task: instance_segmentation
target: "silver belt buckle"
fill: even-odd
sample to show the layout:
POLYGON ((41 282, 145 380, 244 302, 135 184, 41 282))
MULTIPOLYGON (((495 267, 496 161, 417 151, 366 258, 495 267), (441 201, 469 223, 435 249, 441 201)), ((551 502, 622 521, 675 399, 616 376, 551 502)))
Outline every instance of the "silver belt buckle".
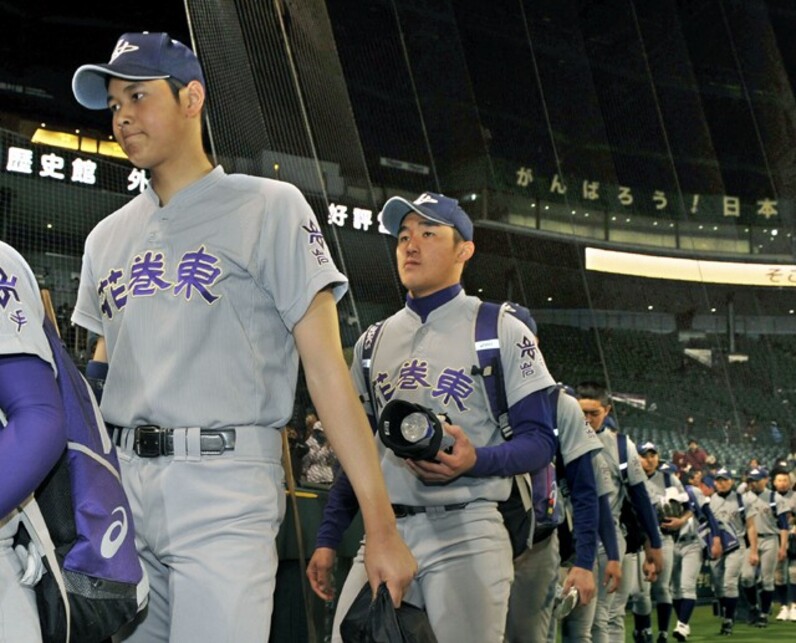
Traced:
POLYGON ((236 436, 235 429, 222 429, 220 430, 214 430, 200 433, 200 451, 202 455, 220 455, 229 450, 234 450, 236 441, 236 436))

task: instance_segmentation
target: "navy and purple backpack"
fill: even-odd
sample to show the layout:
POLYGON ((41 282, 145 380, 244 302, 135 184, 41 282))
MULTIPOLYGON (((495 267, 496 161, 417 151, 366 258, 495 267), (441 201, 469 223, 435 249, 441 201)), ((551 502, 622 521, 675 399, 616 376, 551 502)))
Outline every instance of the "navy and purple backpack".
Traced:
POLYGON ((66 419, 67 448, 57 464, 34 494, 34 499, 22 506, 22 525, 17 543, 27 547, 33 543, 41 556, 46 571, 35 586, 43 641, 91 643, 105 640, 134 618, 147 603, 148 581, 136 551, 133 523, 129 504, 123 488, 117 455, 108 435, 95 399, 86 381, 69 356, 53 324, 45 318, 44 329, 50 344, 58 372, 57 383, 63 399, 66 419))

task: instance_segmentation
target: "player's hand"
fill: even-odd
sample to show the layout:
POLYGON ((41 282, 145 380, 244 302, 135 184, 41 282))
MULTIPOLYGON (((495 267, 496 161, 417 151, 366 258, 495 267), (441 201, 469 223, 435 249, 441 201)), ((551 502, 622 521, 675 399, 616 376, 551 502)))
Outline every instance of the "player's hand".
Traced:
POLYGON ((750 548, 748 561, 750 566, 755 567, 759 564, 759 555, 757 550, 750 548))
POLYGON ((787 557, 787 546, 783 547, 778 548, 777 561, 780 562, 784 561, 787 557))
POLYGON ((644 578, 647 581, 651 583, 656 581, 659 573, 657 568, 654 562, 650 560, 645 560, 642 566, 644 578))
POLYGON ((319 597, 325 601, 331 601, 334 597, 334 585, 333 570, 336 558, 336 553, 334 549, 325 547, 320 547, 315 549, 306 569, 306 574, 312 589, 319 597))
POLYGON ((667 533, 674 534, 678 532, 684 526, 687 521, 687 519, 678 518, 674 517, 670 517, 665 519, 661 524, 661 529, 667 533))
POLYGON ((417 564, 412 554, 396 530, 392 530, 386 534, 381 534, 377 537, 368 536, 365 541, 364 564, 374 598, 379 586, 382 582, 386 583, 395 607, 399 607, 404 593, 412 581, 417 572, 417 564))
POLYGON ((435 457, 438 462, 406 460, 407 465, 416 476, 427 483, 446 483, 462 475, 468 471, 475 465, 476 459, 475 448, 460 426, 451 424, 445 426, 445 430, 454 440, 450 454, 439 450, 435 457))
POLYGON ((661 548, 654 548, 649 545, 649 540, 645 544, 645 552, 646 562, 653 566, 654 566, 655 576, 657 576, 663 569, 664 564, 663 559, 663 553, 661 548))
POLYGON ((612 593, 616 591, 620 584, 622 576, 622 570, 621 563, 616 560, 609 560, 605 568, 603 584, 606 588, 607 593, 612 593))
POLYGON ((574 566, 569 571, 563 585, 563 595, 566 595, 573 586, 578 590, 581 605, 587 605, 595 595, 596 591, 596 587, 593 572, 590 570, 574 566))
POLYGON ((722 556, 723 552, 723 547, 720 536, 715 536, 712 541, 711 549, 710 553, 713 560, 718 560, 722 556))

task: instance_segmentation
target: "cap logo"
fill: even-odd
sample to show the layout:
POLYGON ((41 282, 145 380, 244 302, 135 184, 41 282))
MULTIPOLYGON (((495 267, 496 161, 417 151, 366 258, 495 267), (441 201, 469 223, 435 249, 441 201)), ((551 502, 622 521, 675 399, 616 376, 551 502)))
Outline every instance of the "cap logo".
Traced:
POLYGON ((428 193, 424 193, 417 198, 413 203, 419 205, 426 203, 438 203, 438 200, 433 197, 428 193))
POLYGON ((109 62, 112 63, 122 54, 131 52, 139 50, 139 46, 131 45, 127 40, 120 40, 117 44, 112 54, 109 62))

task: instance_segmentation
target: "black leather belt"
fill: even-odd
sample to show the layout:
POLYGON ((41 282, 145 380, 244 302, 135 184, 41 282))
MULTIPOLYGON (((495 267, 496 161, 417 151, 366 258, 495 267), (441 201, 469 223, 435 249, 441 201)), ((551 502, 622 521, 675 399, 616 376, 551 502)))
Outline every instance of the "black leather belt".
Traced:
MULTIPOLYGON (((151 425, 143 425, 134 428, 133 445, 133 451, 140 457, 149 458, 174 455, 174 429, 151 425)), ((234 428, 227 429, 200 429, 200 455, 219 455, 227 451, 234 450, 236 442, 236 432, 234 428)), ((115 442, 119 446, 121 435, 121 427, 110 425, 115 442)))
POLYGON ((434 506, 413 506, 397 504, 391 504, 396 518, 402 518, 424 513, 431 514, 439 514, 463 509, 469 505, 469 501, 464 503, 434 506))

